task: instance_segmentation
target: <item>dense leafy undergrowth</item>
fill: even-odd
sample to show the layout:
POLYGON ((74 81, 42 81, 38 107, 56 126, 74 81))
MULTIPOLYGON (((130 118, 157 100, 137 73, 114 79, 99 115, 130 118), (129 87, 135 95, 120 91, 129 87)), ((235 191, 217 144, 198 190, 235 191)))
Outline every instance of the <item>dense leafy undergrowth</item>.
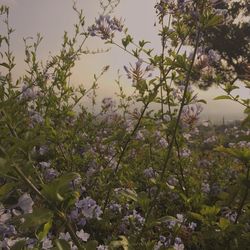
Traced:
POLYGON ((0 121, 0 249, 126 249, 144 250, 185 249, 250 249, 250 204, 249 189, 250 153, 249 100, 234 95, 238 79, 247 89, 249 85, 249 66, 245 63, 249 55, 247 38, 242 37, 248 24, 234 22, 240 10, 244 12, 244 3, 239 4, 229 1, 161 1, 156 3, 156 12, 159 19, 159 36, 162 42, 162 52, 158 55, 148 47, 148 42, 142 40, 137 44, 125 28, 122 20, 110 16, 118 1, 100 2, 104 13, 86 30, 83 13, 74 7, 79 20, 72 38, 65 33, 61 51, 41 65, 35 54, 41 41, 40 35, 32 45, 27 39, 25 48, 27 70, 24 76, 14 82, 12 72, 15 64, 10 45, 11 29, 8 22, 9 9, 2 6, 1 11, 8 33, 1 35, 0 121), (68 83, 72 68, 81 55, 91 51, 84 51, 83 44, 91 36, 97 36, 109 44, 119 47, 137 59, 137 64, 123 67, 135 90, 133 96, 127 96, 118 80, 119 93, 116 102, 110 98, 103 99, 99 113, 93 113, 81 104, 82 99, 91 97, 94 106, 98 79, 108 70, 106 66, 88 90, 82 86, 74 87, 68 83), (193 84, 209 91, 210 84, 218 84, 226 94, 215 98, 239 102, 245 107, 246 117, 243 123, 215 126, 208 122, 198 123, 202 108, 199 103, 204 103, 192 89, 193 84), (221 36, 225 43, 224 48, 219 47, 216 37, 221 36), (161 109, 155 111, 150 108, 152 103, 157 103, 161 109), (240 48, 234 48, 230 42, 236 38, 240 48), (123 34, 121 41, 115 39, 115 32, 123 34), (182 52, 186 45, 191 52, 182 52), (227 47, 227 34, 231 39, 227 47))

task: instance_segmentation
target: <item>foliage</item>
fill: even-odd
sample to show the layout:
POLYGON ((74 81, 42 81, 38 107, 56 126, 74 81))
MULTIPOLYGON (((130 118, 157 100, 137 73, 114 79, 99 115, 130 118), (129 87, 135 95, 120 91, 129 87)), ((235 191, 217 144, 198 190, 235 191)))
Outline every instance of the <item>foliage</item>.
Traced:
POLYGON ((1 54, 0 101, 0 249, 99 249, 149 249, 249 249, 250 229, 249 221, 250 213, 250 182, 249 99, 234 95, 233 91, 238 88, 236 80, 240 79, 245 88, 249 88, 248 66, 249 46, 244 35, 250 24, 233 24, 241 10, 247 15, 246 5, 229 1, 210 1, 204 0, 176 1, 160 0, 155 5, 162 48, 161 53, 155 53, 150 41, 140 40, 137 44, 124 25, 123 20, 110 16, 120 1, 101 1, 102 14, 87 30, 83 12, 73 5, 79 20, 72 38, 65 32, 60 53, 50 57, 45 64, 38 60, 37 51, 42 40, 40 34, 33 43, 25 39, 25 60, 27 67, 26 74, 15 82, 12 75, 15 62, 10 45, 13 31, 8 22, 9 8, 1 6, 0 13, 8 32, 0 37, 1 54), (98 79, 109 69, 107 65, 95 79, 91 88, 86 90, 83 86, 73 87, 68 83, 75 63, 86 52, 83 48, 85 42, 90 36, 99 37, 107 43, 120 48, 138 61, 123 67, 134 89, 134 95, 128 96, 124 93, 122 85, 117 81, 119 102, 118 106, 111 98, 103 98, 100 114, 92 113, 80 101, 91 94, 94 106, 98 79), (202 111, 201 103, 205 104, 191 88, 195 85, 207 89, 212 84, 218 84, 226 93, 214 99, 235 101, 245 106, 246 119, 242 124, 215 126, 208 123, 198 124, 199 116, 202 111), (123 35, 120 41, 116 38, 117 31, 123 35), (159 105, 158 111, 150 107, 155 103, 159 105), (240 47, 232 42, 239 38, 240 47), (135 103, 142 107, 132 109, 135 103), (223 43, 217 42, 223 37, 223 43))

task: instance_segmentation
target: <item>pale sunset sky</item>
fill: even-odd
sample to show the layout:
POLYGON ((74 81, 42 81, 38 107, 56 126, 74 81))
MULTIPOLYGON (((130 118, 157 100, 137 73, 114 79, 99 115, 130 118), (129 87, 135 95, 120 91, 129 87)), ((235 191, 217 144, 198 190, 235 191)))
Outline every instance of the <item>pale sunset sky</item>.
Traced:
MULTIPOLYGON (((23 76, 25 72, 24 57, 24 37, 35 37, 37 33, 41 34, 43 38, 38 54, 40 59, 44 61, 49 58, 49 54, 54 55, 59 52, 64 31, 72 32, 74 23, 77 21, 76 15, 72 8, 72 0, 0 0, 0 4, 4 4, 10 7, 10 24, 16 30, 12 37, 12 49, 16 57, 16 62, 15 77, 23 76)), ((133 90, 131 81, 127 79, 123 66, 135 62, 135 59, 120 49, 109 45, 105 45, 101 39, 95 38, 90 38, 85 45, 85 48, 92 50, 112 48, 109 52, 92 55, 83 55, 76 65, 73 73, 72 84, 84 84, 86 87, 91 85, 95 73, 97 76, 105 65, 110 65, 109 71, 103 76, 99 82, 100 87, 97 93, 100 99, 107 97, 113 97, 117 89, 115 81, 118 77, 118 69, 122 76, 121 81, 126 92, 129 93, 133 90)), ((160 41, 157 35, 158 31, 154 24, 157 20, 156 15, 154 10, 155 0, 121 0, 113 15, 125 18, 125 25, 132 36, 137 41, 142 39, 152 41, 150 47, 158 51, 160 48, 160 41)), ((213 98, 224 93, 214 86, 207 91, 199 91, 199 99, 205 98, 208 104, 204 106, 202 118, 222 121, 223 115, 226 121, 243 118, 242 107, 230 101, 214 101, 213 98)), ((86 28, 93 23, 95 19, 101 11, 99 4, 99 0, 77 0, 77 6, 84 11, 86 18, 86 28)), ((250 90, 242 89, 236 93, 243 97, 250 97, 250 90)), ((1 23, 1 33, 3 25, 1 23)), ((118 36, 119 41, 122 37, 118 36)))

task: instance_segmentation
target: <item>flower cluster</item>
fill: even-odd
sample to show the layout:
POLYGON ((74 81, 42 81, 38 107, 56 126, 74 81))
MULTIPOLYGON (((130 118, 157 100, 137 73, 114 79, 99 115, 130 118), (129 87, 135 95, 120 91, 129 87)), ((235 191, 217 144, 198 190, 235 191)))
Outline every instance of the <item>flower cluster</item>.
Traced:
POLYGON ((117 31, 121 32, 123 29, 123 21, 122 19, 118 19, 115 17, 111 18, 110 16, 106 15, 102 15, 97 19, 95 20, 95 24, 94 24, 88 28, 88 31, 91 36, 95 36, 99 37, 104 40, 111 39, 114 37, 114 32, 117 31))
POLYGON ((184 125, 191 126, 196 123, 198 122, 199 116, 203 109, 201 105, 197 104, 190 104, 192 105, 188 105, 184 106, 181 116, 181 120, 184 125))
POLYGON ((103 111, 108 111, 110 110, 111 112, 116 105, 113 99, 109 97, 107 97, 103 99, 102 102, 102 107, 103 111))
MULTIPOLYGON (((221 58, 221 57, 218 52, 212 49, 207 49, 209 50, 202 48, 198 48, 198 49, 195 60, 194 65, 195 66, 201 70, 203 70, 207 68, 207 67, 211 67, 219 63, 221 58)), ((190 55, 190 59, 192 56, 192 52, 190 55)))
POLYGON ((250 150, 250 142, 248 141, 240 141, 236 143, 229 143, 228 147, 229 146, 231 148, 249 148, 250 150))
POLYGON ((23 100, 30 101, 36 99, 39 95, 40 97, 40 92, 36 90, 34 86, 31 86, 26 83, 25 83, 22 88, 21 93, 21 99, 23 100))
POLYGON ((87 197, 83 199, 76 202, 76 207, 77 209, 75 215, 80 213, 85 217, 83 218, 90 219, 95 218, 100 219, 100 214, 101 216, 102 212, 101 208, 97 205, 96 201, 89 197, 87 197))

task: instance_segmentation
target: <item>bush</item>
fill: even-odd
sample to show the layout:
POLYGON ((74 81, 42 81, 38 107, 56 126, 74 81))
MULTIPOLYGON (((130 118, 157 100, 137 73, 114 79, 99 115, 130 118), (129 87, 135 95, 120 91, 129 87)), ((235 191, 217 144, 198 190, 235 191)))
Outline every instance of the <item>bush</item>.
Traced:
POLYGON ((39 62, 36 55, 41 39, 39 35, 32 45, 26 41, 25 55, 28 72, 14 83, 12 72, 15 66, 14 57, 10 47, 10 39, 13 31, 8 22, 9 9, 1 5, 0 14, 6 21, 7 33, 0 36, 1 53, 0 102, 0 249, 149 249, 249 249, 250 241, 249 173, 250 169, 249 112, 250 99, 234 95, 233 90, 238 88, 238 79, 249 89, 249 64, 247 60, 249 55, 247 39, 242 36, 239 40, 240 46, 224 40, 225 48, 216 39, 226 33, 234 41, 249 28, 249 24, 235 22, 239 13, 247 14, 246 4, 232 1, 160 1, 155 4, 163 51, 157 55, 147 41, 141 40, 137 44, 124 26, 123 20, 110 15, 119 1, 108 1, 107 6, 102 2, 104 14, 97 18, 94 24, 85 29, 86 24, 81 10, 73 7, 79 19, 72 38, 65 33, 60 53, 50 58, 46 64, 39 62), (127 96, 119 82, 119 105, 109 97, 102 100, 100 114, 92 113, 81 102, 88 94, 92 94, 94 104, 98 79, 109 69, 105 66, 90 89, 70 86, 69 81, 74 64, 84 52, 82 48, 84 43, 91 36, 99 37, 107 43, 119 47, 137 59, 136 64, 123 67, 135 90, 133 96, 127 96), (245 106, 246 119, 237 125, 214 126, 208 122, 201 124, 197 123, 205 100, 201 100, 191 87, 195 85, 208 90, 213 83, 225 90, 225 95, 214 98, 235 101, 245 106), (122 42, 116 41, 116 32, 122 33, 122 42), (150 107, 156 103, 160 108, 156 110, 150 107), (141 107, 133 109, 135 103, 141 107))

